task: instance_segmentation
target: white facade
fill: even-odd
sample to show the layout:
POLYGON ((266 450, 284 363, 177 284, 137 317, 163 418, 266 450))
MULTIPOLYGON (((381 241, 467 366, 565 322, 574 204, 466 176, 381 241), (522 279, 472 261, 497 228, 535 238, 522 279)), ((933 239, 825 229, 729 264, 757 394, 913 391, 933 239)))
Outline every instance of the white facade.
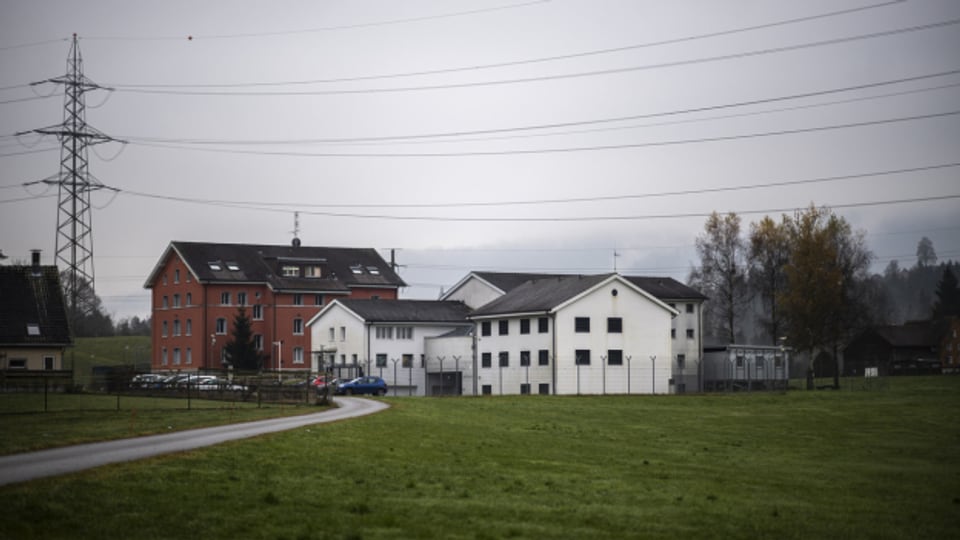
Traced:
POLYGON ((666 303, 677 310, 678 314, 673 320, 671 330, 672 368, 672 385, 674 393, 695 392, 700 391, 703 368, 702 327, 702 301, 664 299, 666 303))
POLYGON ((481 394, 547 393, 552 394, 637 394, 668 393, 671 374, 671 320, 676 311, 618 276, 613 276, 593 288, 545 312, 476 316, 478 337, 477 352, 479 357, 478 382, 481 394), (529 321, 529 333, 520 332, 524 320, 529 321), (542 351, 547 351, 547 365, 542 364, 542 351), (541 331, 541 319, 546 319, 546 332, 541 331), (529 362, 522 361, 529 355, 529 362))
MULTIPOLYGON (((653 364, 660 363, 659 369, 668 363, 671 373, 667 386, 671 393, 696 392, 702 390, 703 352, 702 329, 702 316, 703 298, 679 298, 661 297, 660 300, 678 311, 677 317, 673 317, 669 331, 671 349, 669 354, 659 354, 656 361, 647 358, 647 368, 654 369, 653 364)), ((505 292, 475 273, 471 273, 459 282, 444 295, 443 299, 461 301, 472 308, 476 309, 504 295, 505 292)), ((537 392, 539 380, 528 381, 525 375, 521 382, 533 384, 533 393, 537 392)), ((500 379, 499 373, 492 383, 495 389, 500 379)), ((522 384, 515 381, 507 381, 511 385, 522 384)), ((581 365, 581 379, 585 370, 581 365)), ((631 373, 633 367, 631 357, 631 373)))
MULTIPOLYGON (((430 379, 429 374, 440 367, 434 358, 432 363, 427 362, 425 348, 432 338, 447 334, 455 329, 469 326, 468 320, 458 324, 419 322, 366 321, 362 317, 339 302, 335 300, 308 322, 315 355, 323 354, 323 365, 315 364, 317 368, 331 370, 335 376, 345 378, 356 376, 360 374, 379 376, 385 380, 390 388, 389 395, 426 395, 430 392, 427 383, 430 379)), ((456 356, 467 356, 466 366, 470 365, 471 350, 468 343, 467 349, 456 356)), ((454 364, 453 356, 451 352, 450 370, 454 364)))
POLYGON ((473 274, 470 274, 459 282, 449 291, 443 295, 443 299, 463 302, 472 309, 476 309, 495 300, 504 294, 504 292, 492 284, 473 274))

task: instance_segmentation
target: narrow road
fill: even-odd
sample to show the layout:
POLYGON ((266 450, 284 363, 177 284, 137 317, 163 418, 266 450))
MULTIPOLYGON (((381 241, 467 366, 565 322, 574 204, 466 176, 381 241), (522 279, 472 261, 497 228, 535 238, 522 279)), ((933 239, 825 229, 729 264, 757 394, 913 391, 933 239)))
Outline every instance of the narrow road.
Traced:
POLYGON ((107 464, 136 460, 163 454, 184 451, 240 439, 312 425, 368 415, 385 409, 389 406, 383 402, 366 399, 339 397, 335 399, 339 407, 318 413, 182 431, 157 435, 78 445, 0 457, 0 485, 9 484, 74 472, 107 464))

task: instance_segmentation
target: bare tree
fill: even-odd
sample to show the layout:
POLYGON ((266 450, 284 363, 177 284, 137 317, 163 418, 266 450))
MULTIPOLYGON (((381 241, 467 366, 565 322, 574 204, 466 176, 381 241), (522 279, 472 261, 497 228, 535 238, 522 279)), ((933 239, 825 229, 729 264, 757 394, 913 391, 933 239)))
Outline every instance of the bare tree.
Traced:
POLYGON ((757 318, 761 327, 775 346, 782 333, 783 317, 777 307, 777 295, 783 292, 786 286, 786 278, 785 269, 790 259, 790 242, 787 229, 787 216, 782 217, 782 224, 778 224, 766 215, 761 221, 750 225, 749 250, 748 258, 750 265, 749 274, 751 287, 759 295, 762 309, 757 318))
POLYGON ((938 259, 932 241, 924 235, 918 243, 916 254, 917 256, 917 265, 920 267, 926 267, 935 265, 938 259))
POLYGON ((704 233, 696 238, 696 247, 700 260, 700 267, 691 271, 689 283, 698 288, 709 298, 705 316, 713 334, 719 337, 723 337, 732 343, 736 341, 739 320, 750 299, 747 284, 746 246, 740 234, 740 217, 733 212, 723 216, 715 212, 707 219, 704 228, 704 233))

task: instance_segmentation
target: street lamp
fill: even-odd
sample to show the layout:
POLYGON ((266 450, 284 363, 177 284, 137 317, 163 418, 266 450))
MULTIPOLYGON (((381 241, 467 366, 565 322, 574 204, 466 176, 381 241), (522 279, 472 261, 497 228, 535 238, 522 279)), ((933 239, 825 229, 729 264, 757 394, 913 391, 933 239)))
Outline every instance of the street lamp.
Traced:
MULTIPOLYGON (((210 334, 211 341, 210 358, 215 354, 216 336, 215 332, 210 334)), ((208 367, 208 360, 205 359, 203 368, 205 372, 208 367)))
POLYGON ((278 358, 277 364, 278 376, 278 383, 282 383, 282 349, 283 341, 281 340, 279 341, 274 341, 273 345, 278 348, 278 354, 277 358, 278 358))

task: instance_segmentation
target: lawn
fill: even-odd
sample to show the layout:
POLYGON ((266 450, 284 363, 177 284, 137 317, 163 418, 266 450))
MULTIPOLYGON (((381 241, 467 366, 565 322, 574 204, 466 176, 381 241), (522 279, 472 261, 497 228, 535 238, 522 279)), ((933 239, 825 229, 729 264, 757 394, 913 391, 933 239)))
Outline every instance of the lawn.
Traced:
POLYGON ((0 455, 74 444, 146 435, 289 415, 317 412, 321 409, 315 406, 296 406, 250 402, 191 399, 169 398, 121 396, 112 395, 51 393, 47 396, 34 393, 0 393, 0 455), (50 412, 43 412, 45 398, 50 412))
POLYGON ((369 417, 271 435, 177 455, 100 468, 94 471, 0 488, 0 538, 571 538, 952 538, 960 528, 960 428, 953 417, 960 406, 960 377, 894 379, 872 389, 834 391, 671 396, 577 397, 527 396, 472 398, 388 398, 392 409, 369 417))

